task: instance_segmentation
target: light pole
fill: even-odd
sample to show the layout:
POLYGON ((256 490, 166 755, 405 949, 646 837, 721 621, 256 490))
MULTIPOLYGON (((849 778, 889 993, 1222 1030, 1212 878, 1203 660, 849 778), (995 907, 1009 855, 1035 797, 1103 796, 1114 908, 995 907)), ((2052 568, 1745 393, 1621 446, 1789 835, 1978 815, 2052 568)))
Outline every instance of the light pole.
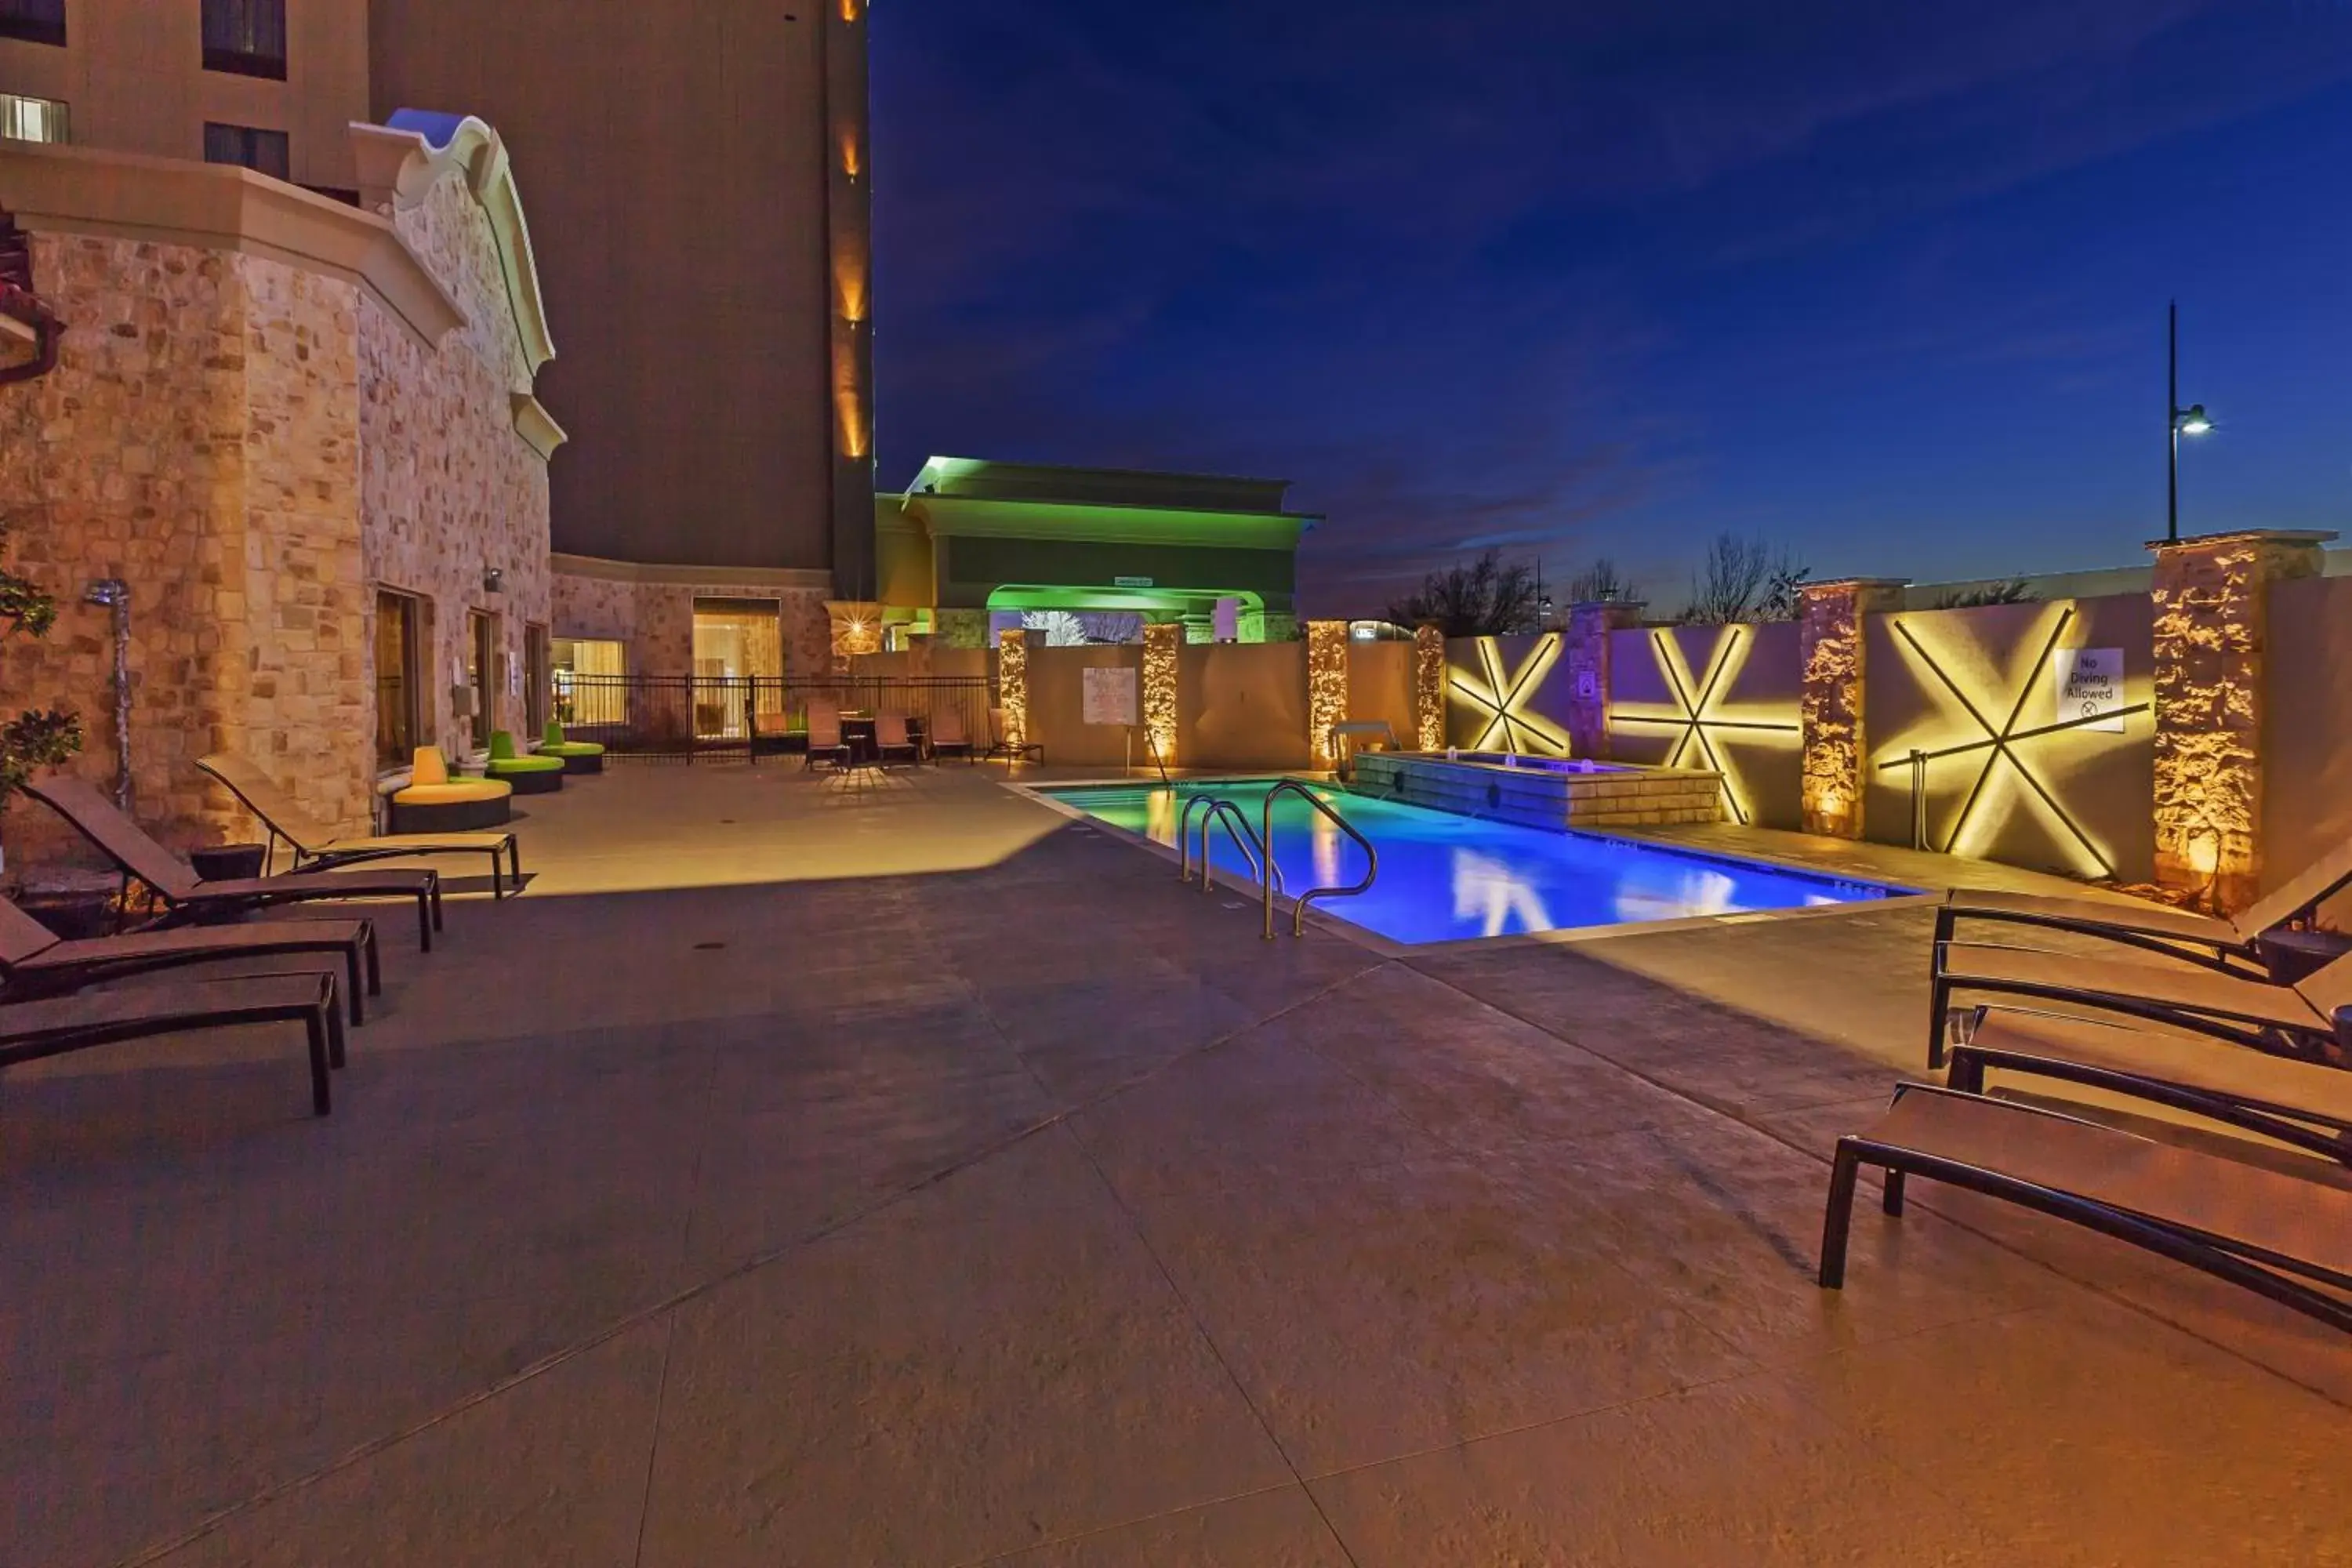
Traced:
POLYGON ((2212 426, 2201 404, 2195 404, 2184 408, 2179 404, 2178 381, 2178 300, 2168 305, 2168 542, 2177 542, 2179 537, 2178 481, 2179 442, 2182 435, 2198 436, 2210 432, 2212 426))

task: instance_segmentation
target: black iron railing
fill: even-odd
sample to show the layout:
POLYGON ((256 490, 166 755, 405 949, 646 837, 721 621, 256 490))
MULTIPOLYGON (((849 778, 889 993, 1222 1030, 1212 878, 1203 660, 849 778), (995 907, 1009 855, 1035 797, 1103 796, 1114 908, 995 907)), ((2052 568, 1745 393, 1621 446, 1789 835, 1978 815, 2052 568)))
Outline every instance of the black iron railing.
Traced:
POLYGON ((918 727, 934 740, 958 733, 980 747, 989 741, 990 681, 982 677, 903 678, 857 677, 821 678, 577 675, 560 671, 554 676, 551 711, 570 740, 602 742, 611 755, 689 761, 731 757, 751 759, 805 751, 809 704, 826 703, 846 717, 895 713, 920 721, 918 727))

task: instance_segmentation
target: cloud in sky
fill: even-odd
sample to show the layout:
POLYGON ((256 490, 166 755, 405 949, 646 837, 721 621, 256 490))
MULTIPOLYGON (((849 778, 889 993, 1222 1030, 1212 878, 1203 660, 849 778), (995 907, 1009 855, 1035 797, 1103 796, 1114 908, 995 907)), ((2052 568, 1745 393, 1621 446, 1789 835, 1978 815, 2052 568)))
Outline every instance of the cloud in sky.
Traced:
MULTIPOLYGON (((2150 202, 2143 163, 2191 132, 2237 127, 2241 179, 2257 179, 2273 119, 2352 75, 2352 11, 2280 0, 1997 0, 1970 8, 1731 0, 1593 6, 1465 0, 1435 12, 1360 0, 1274 8, 1214 0, 1176 7, 1104 6, 1087 0, 897 0, 874 13, 881 477, 899 481, 930 451, 1281 474, 1298 480, 1297 503, 1332 517, 1307 554, 1311 592, 1350 605, 1476 541, 1681 560, 1727 520, 1822 531, 1865 502, 1900 452, 1887 427, 1913 391, 1964 399, 1996 385, 2083 400, 2124 373, 2139 338, 2118 309, 2122 248, 2150 202), (2079 184, 2053 217, 2036 193, 2079 184)), ((2032 484, 2042 458, 1978 477, 1985 490, 2032 484)), ((2317 124, 2352 151, 2352 113, 2317 124)), ((1885 544, 1824 532, 1823 552, 1885 544)))

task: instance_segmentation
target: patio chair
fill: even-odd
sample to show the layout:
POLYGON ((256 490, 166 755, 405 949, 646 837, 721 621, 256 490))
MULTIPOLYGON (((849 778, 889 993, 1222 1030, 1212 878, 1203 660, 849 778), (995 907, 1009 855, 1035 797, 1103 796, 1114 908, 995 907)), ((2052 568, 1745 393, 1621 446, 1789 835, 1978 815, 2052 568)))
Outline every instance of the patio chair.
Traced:
POLYGON ((254 814, 275 842, 284 840, 294 857, 293 869, 321 871, 377 859, 425 856, 483 853, 488 857, 495 899, 504 898, 509 869, 517 889, 520 884, 519 843, 513 832, 413 834, 341 838, 314 821, 260 768, 244 758, 216 753, 197 759, 196 766, 221 783, 254 814))
POLYGON ((493 732, 484 770, 486 778, 509 784, 516 795, 561 792, 568 766, 562 757, 520 753, 510 732, 501 730, 493 732))
POLYGON ((953 706, 940 710, 931 717, 928 747, 933 759, 944 754, 961 755, 970 764, 975 761, 975 751, 961 710, 953 706))
POLYGON ((2352 1166, 2352 1072, 2125 1023, 2000 1006, 1979 1007, 1966 1038, 1949 1045, 1948 1086, 1971 1093, 1985 1093, 1991 1072, 2084 1086, 2163 1105, 2238 1131, 2266 1138, 2352 1166))
POLYGON ((428 952, 441 916, 438 875, 430 869, 304 873, 218 881, 203 880, 184 859, 154 840, 89 784, 69 776, 54 775, 25 785, 26 792, 53 808, 131 878, 149 887, 176 916, 201 918, 280 903, 369 897, 415 898, 421 948, 428 952))
POLYGON ((875 717, 877 764, 886 768, 894 762, 920 763, 920 748, 911 737, 907 716, 899 713, 879 713, 875 717))
POLYGON ((988 710, 992 741, 983 753, 985 759, 1005 758, 1009 762, 1027 760, 1043 765, 1044 749, 1041 743, 1028 742, 1016 746, 1009 740, 1010 727, 1008 710, 1002 707, 992 707, 988 710))
POLYGON ((2346 1331, 2352 1331, 2352 1191, 2139 1136, 2063 1113, 1927 1085, 1903 1084, 1886 1113, 1873 1126, 1837 1142, 1825 1212, 1818 1283, 1827 1290, 1843 1288, 1858 1169, 1868 1164, 1885 1171, 1884 1211, 1893 1217, 1903 1213, 1906 1178, 1915 1175, 1951 1184, 2081 1226, 2214 1275, 2346 1331))
POLYGON ((1943 1068, 1953 994, 1961 992, 2011 995, 2118 1013, 2262 1050, 2324 1061, 2339 1045, 2336 1012, 2352 1008, 2352 954, 2346 954, 2292 986, 2184 965, 1945 942, 1936 946, 1932 978, 1928 1066, 1943 1068))
POLYGON ((313 1114, 331 1113, 330 1068, 343 1066, 345 1052, 333 973, 251 975, 233 980, 182 983, 0 1005, 0 1068, 121 1041, 194 1030, 300 1021, 307 1029, 313 1114))
POLYGON ((600 743, 568 740, 560 721, 551 719, 544 725, 536 755, 562 760, 566 774, 602 774, 606 747, 600 743))
POLYGON ((1960 919, 2015 923, 2091 935, 2171 957, 2184 958, 2231 973, 2242 973, 2241 965, 2265 967, 2256 944, 2263 935, 2308 918, 2317 906, 2352 885, 2352 837, 2347 838, 2263 899, 2236 916, 2220 918, 2154 904, 2132 904, 2020 893, 1956 890, 1937 910, 1936 940, 1952 940, 1960 919))
POLYGON ((395 836, 473 831, 504 826, 510 818, 513 786, 505 781, 453 776, 438 746, 418 746, 414 755, 409 784, 390 795, 390 825, 395 836))
POLYGON ((381 994, 380 966, 373 923, 365 919, 257 921, 233 925, 154 929, 93 939, 64 940, 15 904, 0 898, 0 976, 8 997, 49 995, 142 973, 195 964, 303 953, 341 954, 346 972, 345 994, 352 1023, 363 1022, 362 994, 381 994))
POLYGON ((839 708, 829 701, 813 700, 809 702, 807 724, 808 742, 803 763, 804 769, 814 767, 821 756, 837 770, 846 766, 850 759, 850 749, 843 738, 839 708))

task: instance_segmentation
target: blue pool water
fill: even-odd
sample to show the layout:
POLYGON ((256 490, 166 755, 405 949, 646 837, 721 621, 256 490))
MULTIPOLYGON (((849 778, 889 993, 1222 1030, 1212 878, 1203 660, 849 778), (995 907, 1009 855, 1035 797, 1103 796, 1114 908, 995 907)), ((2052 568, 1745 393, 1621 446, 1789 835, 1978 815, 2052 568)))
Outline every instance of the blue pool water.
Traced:
MULTIPOLYGON (((1315 906, 1408 944, 1711 915, 1787 910, 1879 899, 1909 890, 1677 851, 1598 834, 1552 831, 1472 818, 1328 788, 1318 791, 1380 848, 1380 874, 1370 892, 1315 906)), ((1255 830, 1272 780, 1193 781, 1168 786, 1085 786, 1041 791, 1093 817, 1173 847, 1181 803, 1191 795, 1213 795, 1234 799, 1255 830)), ((1356 881, 1365 869, 1362 851, 1299 799, 1285 796, 1274 807, 1274 853, 1289 889, 1356 881)), ((1211 833, 1212 859, 1223 877, 1255 885, 1245 861, 1221 828, 1211 833)))

